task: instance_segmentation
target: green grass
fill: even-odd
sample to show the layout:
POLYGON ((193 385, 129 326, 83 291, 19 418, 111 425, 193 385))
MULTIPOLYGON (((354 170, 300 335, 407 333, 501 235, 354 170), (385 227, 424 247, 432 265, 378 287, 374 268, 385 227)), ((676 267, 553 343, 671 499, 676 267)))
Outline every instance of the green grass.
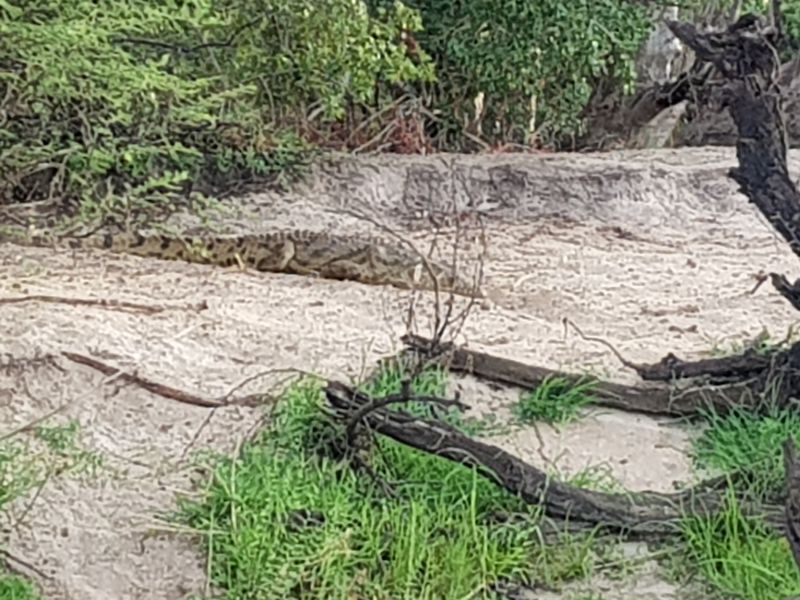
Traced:
POLYGON ((521 423, 543 422, 555 425, 563 424, 574 420, 582 408, 591 403, 593 399, 591 393, 595 384, 593 380, 588 379, 573 383, 562 377, 546 377, 537 388, 523 394, 518 402, 514 407, 514 414, 521 423))
POLYGON ((38 600, 40 597, 33 586, 22 578, 4 571, 0 568, 0 600, 38 600))
MULTIPOLYGON (((42 485, 52 477, 73 473, 90 471, 101 464, 100 457, 81 448, 78 437, 80 432, 79 423, 75 420, 63 425, 39 425, 32 429, 32 436, 18 435, 0 444, 0 511, 4 510, 9 503, 22 497, 27 493, 42 485)), ((0 600, 38 600, 40 596, 33 585, 22 578, 8 572, 0 564, 0 600)))
MULTIPOLYGON (((322 418, 320 385, 308 380, 289 388, 268 430, 244 448, 237 459, 214 457, 209 464, 213 473, 204 499, 183 502, 181 518, 203 535, 209 555, 210 581, 230 600, 284 598, 456 599, 492 597, 492 584, 528 580, 551 585, 588 575, 592 568, 591 537, 571 538, 556 546, 543 546, 536 525, 537 511, 465 467, 411 449, 381 437, 365 454, 381 484, 368 474, 352 468, 338 458, 336 439, 341 430, 322 418), (529 516, 523 524, 500 524, 491 517, 501 511, 529 516), (392 495, 387 495, 383 486, 391 487, 392 495)), ((445 380, 442 372, 430 372, 415 381, 416 391, 441 391, 445 380)), ((387 372, 376 378, 368 387, 387 393, 396 389, 398 378, 387 372)))
POLYGON ((750 476, 731 485, 725 510, 713 519, 690 519, 683 524, 687 550, 680 569, 698 572, 710 586, 716 597, 746 598, 750 600, 775 600, 800 594, 800 571, 795 564, 787 541, 757 521, 742 514, 732 492, 745 492, 755 498, 774 498, 781 493, 784 483, 782 445, 788 436, 800 439, 800 416, 787 410, 773 410, 763 416, 753 416, 742 410, 735 410, 724 416, 711 413, 705 415, 710 426, 695 440, 692 454, 696 467, 726 473, 742 470, 749 472, 750 476))
MULTIPOLYGON (((412 401, 392 406, 396 409, 423 418, 440 419, 468 435, 484 435, 495 434, 505 429, 496 422, 493 415, 480 418, 466 417, 458 407, 444 407, 431 402, 412 401)), ((382 397, 401 393, 403 381, 406 377, 406 366, 396 362, 383 365, 369 383, 358 387, 363 391, 375 397, 382 397)), ((448 372, 440 366, 431 366, 418 375, 411 384, 411 390, 415 395, 446 398, 448 372)))
POLYGON ((684 531, 688 552, 684 560, 701 574, 712 587, 717 596, 758 600, 780 600, 788 597, 800 595, 800 574, 792 556, 786 539, 776 536, 757 520, 743 516, 734 497, 730 494, 726 509, 714 519, 691 519, 684 522, 684 531))
POLYGON ((788 349, 792 344, 798 340, 797 333, 793 324, 788 329, 784 338, 775 339, 765 327, 758 335, 748 339, 737 339, 715 340, 712 345, 710 353, 712 357, 721 358, 741 354, 750 349, 758 355, 767 356, 779 351, 788 349))
POLYGON ((753 474, 747 483, 751 490, 763 495, 780 493, 784 483, 784 472, 782 446, 789 435, 800 441, 800 415, 794 411, 782 409, 769 410, 764 416, 754 416, 741 409, 735 409, 723 417, 713 412, 704 414, 709 426, 694 443, 692 457, 697 467, 711 469, 724 473, 743 470, 753 474))

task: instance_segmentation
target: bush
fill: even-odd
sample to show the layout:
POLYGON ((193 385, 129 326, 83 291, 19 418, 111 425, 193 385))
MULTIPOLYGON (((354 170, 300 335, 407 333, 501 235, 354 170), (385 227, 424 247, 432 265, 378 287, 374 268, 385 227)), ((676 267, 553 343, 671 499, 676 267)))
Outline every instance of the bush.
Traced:
MULTIPOLYGON (((645 6, 625 0, 538 0, 534 2, 519 2, 515 0, 415 0, 408 3, 421 11, 425 29, 417 35, 419 43, 436 60, 437 82, 423 91, 428 105, 438 113, 442 121, 438 145, 450 148, 466 146, 465 130, 474 132, 475 98, 483 93, 482 138, 491 143, 528 143, 529 123, 533 115, 540 139, 547 143, 562 135, 579 131, 580 112, 589 100, 593 83, 600 78, 609 78, 629 87, 635 79, 634 57, 652 27, 645 6), (530 113, 532 96, 535 100, 534 115, 530 113)), ((376 7, 387 0, 372 0, 376 7)))
POLYGON ((380 82, 403 82, 433 76, 429 63, 418 64, 406 57, 398 31, 418 27, 419 16, 399 3, 375 16, 368 15, 360 1, 218 0, 0 0, 0 113, 5 119, 0 135, 0 203, 53 199, 62 207, 78 208, 87 219, 121 212, 134 221, 142 208, 169 210, 179 198, 202 199, 196 192, 217 191, 234 182, 265 181, 281 184, 302 172, 311 148, 292 126, 318 108, 320 119, 340 119, 347 101, 367 99, 380 82))

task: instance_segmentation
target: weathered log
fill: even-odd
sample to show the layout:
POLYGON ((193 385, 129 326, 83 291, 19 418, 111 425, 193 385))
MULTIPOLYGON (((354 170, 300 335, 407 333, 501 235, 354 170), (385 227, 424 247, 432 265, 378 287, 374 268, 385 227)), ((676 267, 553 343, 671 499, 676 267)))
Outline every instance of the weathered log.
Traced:
POLYGON ((741 354, 727 357, 704 359, 688 362, 680 359, 672 353, 667 354, 659 363, 649 364, 630 364, 642 379, 648 381, 670 381, 676 379, 707 377, 714 379, 726 379, 748 377, 760 373, 770 365, 770 357, 756 352, 751 349, 741 354))
MULTIPOLYGON (((706 483, 675 494, 648 492, 615 494, 583 489, 554 480, 547 474, 498 447, 469 437, 446 423, 417 417, 376 404, 372 398, 338 382, 328 382, 325 391, 327 402, 340 420, 352 424, 353 419, 372 430, 413 448, 471 467, 529 504, 542 506, 546 516, 603 530, 631 534, 652 534, 667 535, 679 532, 681 521, 687 517, 708 517, 724 509, 727 494, 706 483)), ((745 514, 763 517, 769 526, 782 531, 784 524, 781 506, 757 506, 742 500, 741 508, 745 514)))
MULTIPOLYGON (((676 382, 660 385, 632 386, 602 381, 595 381, 591 393, 595 404, 629 411, 655 415, 676 416, 694 416, 710 408, 723 415, 732 408, 744 406, 756 411, 760 404, 759 391, 764 387, 759 376, 748 380, 725 384, 719 384, 712 381, 700 383, 694 382, 682 388, 676 382)), ((568 373, 525 364, 521 362, 451 345, 443 348, 432 349, 430 340, 421 336, 411 334, 403 336, 402 341, 410 350, 423 354, 428 360, 437 362, 451 371, 469 374, 498 383, 507 384, 533 390, 549 378, 559 377, 573 384, 586 380, 586 376, 568 373)))
POLYGON ((779 71, 779 58, 774 46, 779 34, 774 28, 764 27, 760 19, 752 15, 745 15, 724 32, 701 34, 692 24, 670 21, 666 23, 678 38, 694 50, 698 59, 713 64, 727 81, 721 93, 722 105, 728 108, 738 131, 736 148, 739 166, 730 170, 729 174, 739 185, 740 189, 770 222, 800 257, 800 195, 789 176, 786 158, 787 152, 786 135, 781 106, 782 100, 777 78, 779 71))

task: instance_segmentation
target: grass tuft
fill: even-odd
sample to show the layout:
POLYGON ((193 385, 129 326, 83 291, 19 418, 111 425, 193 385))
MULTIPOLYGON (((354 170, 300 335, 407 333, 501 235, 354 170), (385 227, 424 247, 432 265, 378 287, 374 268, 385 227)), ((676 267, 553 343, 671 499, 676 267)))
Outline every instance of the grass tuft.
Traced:
POLYGON ((789 410, 775 408, 758 417, 740 409, 734 409, 725 415, 709 412, 705 414, 709 426, 694 442, 692 453, 696 468, 716 470, 725 474, 744 473, 748 475, 731 482, 724 509, 715 517, 708 519, 689 519, 684 522, 684 535, 688 552, 681 561, 682 568, 700 573, 718 596, 744 598, 751 600, 776 600, 800 594, 800 574, 786 540, 767 528, 760 520, 743 516, 735 495, 747 494, 750 498, 774 500, 781 497, 785 483, 782 446, 787 437, 800 438, 800 417, 789 410))
POLYGON ((710 412, 705 415, 709 426, 694 443, 692 454, 696 466, 717 470, 725 474, 743 470, 750 475, 747 482, 750 492, 757 492, 760 496, 780 494, 785 480, 782 446, 788 436, 800 441, 800 414, 784 409, 775 409, 762 416, 754 416, 741 409, 735 409, 725 415, 710 412))
MULTIPOLYGON (((394 491, 389 496, 373 477, 351 468, 331 452, 341 430, 325 419, 321 410, 322 396, 318 381, 305 380, 289 388, 271 426, 235 459, 218 457, 208 464, 214 471, 204 500, 183 502, 182 518, 203 534, 209 553, 211 579, 227 599, 310 598, 397 598, 444 599, 493 597, 493 586, 510 580, 554 584, 569 578, 587 576, 592 566, 588 540, 574 538, 558 548, 543 547, 536 524, 538 512, 468 468, 414 450, 379 436, 367 459, 378 477, 394 491), (528 516, 522 523, 503 523, 494 516, 501 512, 528 516)), ((442 372, 430 372, 413 383, 418 393, 442 392, 444 382, 442 372)), ((383 394, 396 392, 399 379, 390 372, 379 375, 368 387, 383 394)))
POLYGON ((689 519, 684 524, 684 534, 689 550, 685 560, 702 574, 717 592, 731 597, 752 600, 778 600, 800 594, 800 575, 789 548, 787 540, 771 533, 759 520, 747 517, 742 514, 733 493, 729 493, 725 509, 719 515, 709 519, 689 519))
POLYGON ((594 380, 588 379, 573 383, 562 377, 546 377, 538 387, 522 395, 519 401, 514 407, 514 414, 521 423, 531 423, 539 421, 555 425, 567 423, 576 418, 582 408, 591 403, 593 399, 591 393, 595 385, 594 380))
POLYGON ((10 574, 0 568, 0 600, 39 600, 40 597, 32 584, 18 576, 10 574))

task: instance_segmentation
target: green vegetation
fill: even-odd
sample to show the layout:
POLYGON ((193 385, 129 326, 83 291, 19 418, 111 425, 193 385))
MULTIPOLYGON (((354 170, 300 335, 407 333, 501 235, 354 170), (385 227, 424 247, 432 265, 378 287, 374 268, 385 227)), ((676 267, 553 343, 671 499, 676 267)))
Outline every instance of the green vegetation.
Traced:
MULTIPOLYGON (((492 585, 516 580, 552 584, 589 574, 592 567, 591 537, 567 539, 560 545, 543 546, 536 526, 537 512, 470 469, 410 449, 378 436, 375 446, 364 450, 375 477, 336 460, 340 430, 322 418, 320 385, 306 380, 289 389, 271 426, 236 459, 216 458, 208 465, 214 471, 205 500, 184 502, 183 515, 190 525, 203 534, 208 548, 211 579, 229 599, 302 597, 307 598, 442 598, 491 597, 492 585), (494 517, 503 512, 528 517, 519 524, 503 524, 494 517)), ((440 375, 433 372, 414 382, 418 390, 441 385, 440 375)))
MULTIPOLYGON (((98 456, 81 448, 78 437, 80 432, 79 424, 75 420, 63 425, 38 425, 32 429, 33 436, 26 436, 21 432, 16 436, 0 441, 0 513, 11 502, 20 498, 29 492, 45 484, 51 477, 80 473, 91 473, 102 463, 98 456)), ((0 600, 36 600, 40 597, 32 585, 19 577, 8 573, 0 565, 0 600)))
MULTIPOLYGON (((537 529, 538 512, 467 468, 407 448, 380 436, 358 450, 358 459, 349 464, 343 460, 342 430, 324 417, 320 387, 307 380, 289 389, 272 426, 236 459, 215 458, 207 465, 213 474, 205 499, 184 503, 182 518, 203 535, 208 548, 212 581, 229 599, 289 597, 404 597, 437 598, 493 597, 493 586, 516 581, 555 585, 588 577, 601 566, 627 572, 630 560, 602 561, 603 545, 590 535, 545 546, 537 529), (502 513, 526 517, 514 523, 499 522, 493 517, 502 513)), ((800 422, 790 412, 776 412, 757 418, 735 411, 726 416, 706 415, 710 426, 695 442, 694 456, 698 468, 729 472, 748 469, 756 476, 734 482, 725 511, 711 519, 686 519, 682 525, 683 538, 658 554, 673 560, 683 576, 701 577, 711 598, 737 597, 772 600, 800 593, 800 576, 785 540, 765 528, 757 519, 741 515, 733 492, 747 491, 751 497, 768 498, 782 485, 781 445, 788 434, 800 438, 800 422)), ((570 386, 563 380, 548 380, 527 414, 562 421, 590 399, 591 381, 570 386)), ((389 364, 361 388, 379 397, 402 391, 403 367, 389 364)), ((596 466, 570 477, 571 485, 611 492, 624 492, 606 469, 596 466)), ((414 394, 444 396, 448 375, 440 369, 430 369, 410 383, 414 394)), ((417 403, 395 407, 423 417, 438 417, 469 433, 472 426, 454 409, 433 411, 432 404, 417 403)))
MULTIPOLYGON (((437 82, 424 86, 424 95, 439 118, 435 146, 458 149, 476 148, 475 141, 464 133, 477 134, 489 144, 531 144, 530 125, 532 118, 538 139, 547 145, 555 143, 559 137, 580 131, 580 113, 590 98, 593 86, 603 79, 629 89, 634 80, 634 57, 652 27, 644 6, 623 0, 539 0, 535 2, 518 2, 514 0, 472 0, 468 2, 453 2, 449 0, 411 0, 407 3, 421 12, 423 28, 416 36, 421 46, 436 62, 437 82), (475 126, 475 98, 483 94, 482 130, 478 132, 475 126)), ((387 5, 391 0, 373 0, 372 4, 387 5)))
POLYGON ((683 524, 689 553, 684 556, 682 570, 699 571, 717 593, 756 600, 777 600, 800 593, 800 575, 785 539, 768 530, 756 519, 743 516, 732 492, 746 493, 751 498, 766 500, 781 497, 784 484, 782 445, 789 436, 800 440, 800 418, 791 411, 774 409, 762 416, 753 416, 742 410, 734 410, 724 416, 712 413, 705 415, 709 427, 694 441, 693 457, 697 467, 727 474, 743 472, 747 475, 731 481, 726 510, 712 520, 690 519, 683 524))
MULTIPOLYGON (((21 447, 6 444, 0 446, 0 512, 4 509, 5 505, 17 498, 27 490, 34 486, 36 481, 35 474, 25 460, 21 447)), ((0 600, 38 600, 38 595, 31 584, 18 576, 9 573, 0 565, 0 600)))
MULTIPOLYGON (((442 406, 437 404, 414 400, 394 405, 393 408, 422 418, 439 419, 451 425, 468 435, 488 435, 501 431, 502 427, 497 424, 493 416, 489 416, 482 418, 466 417, 460 408, 453 406, 442 406)), ((395 363, 383 365, 368 384, 360 386, 361 390, 377 398, 398 394, 402 391, 403 383, 406 378, 406 365, 395 363)), ((447 371, 437 365, 423 370, 411 383, 410 390, 415 396, 446 397, 447 371)))
POLYGON ((0 568, 0 600, 38 600, 39 596, 31 584, 18 576, 6 573, 0 568))
POLYGON ((726 510, 713 519, 691 519, 684 522, 684 534, 689 551, 684 557, 685 567, 698 571, 711 585, 716 597, 723 595, 751 600, 780 600, 800 594, 800 576, 786 539, 777 536, 756 519, 748 518, 741 514, 735 498, 730 495, 726 510))
POLYGON ((0 4, 0 52, 3 56, 0 83, 0 200, 8 202, 54 201, 56 209, 76 215, 84 222, 104 219, 132 225, 190 204, 196 210, 218 205, 209 199, 249 182, 287 185, 303 174, 316 148, 382 148, 414 152, 431 145, 442 150, 466 149, 478 135, 488 143, 529 142, 529 123, 534 119, 540 140, 550 141, 579 129, 580 115, 595 82, 606 77, 630 85, 634 54, 650 27, 643 8, 625 0, 517 3, 506 0, 481 0, 471 3, 327 0, 196 0, 157 2, 150 0, 3 0, 0 4), (482 134, 474 130, 474 100, 483 94, 482 134))
POLYGON ((592 402, 591 392, 595 384, 592 378, 573 383, 561 377, 547 377, 536 389, 524 393, 514 408, 514 413, 522 423, 530 423, 541 421, 551 424, 564 424, 574 419, 582 408, 592 402))
MULTIPOLYGON (((151 0, 3 0, 0 4, 0 115, 0 200, 8 202, 54 201, 55 207, 87 222, 102 219, 133 225, 188 205, 197 210, 220 206, 211 200, 250 183, 286 186, 303 175, 318 148, 387 149, 401 152, 470 150, 505 144, 539 144, 553 148, 582 129, 581 113, 598 83, 632 90, 635 55, 653 26, 645 5, 624 0, 547 0, 530 3, 501 0, 444 1, 396 0, 194 0, 158 2, 151 0)), ((782 3, 790 33, 800 28, 800 1, 782 3)), ((743 9, 764 11, 763 2, 749 2, 743 9)))
POLYGON ((711 412, 705 416, 709 426, 695 442, 693 452, 695 462, 698 467, 712 469, 724 473, 743 471, 751 474, 746 483, 751 492, 755 491, 761 496, 779 494, 784 484, 784 471, 782 445, 789 436, 800 441, 800 416, 794 411, 786 409, 772 409, 762 416, 755 417, 740 409, 735 409, 724 417, 711 412))
POLYGON ((75 0, 5 0, 0 3, 0 50, 4 67, 0 108, 5 121, 0 133, 0 197, 4 201, 57 200, 59 208, 76 207, 84 220, 112 216, 130 223, 144 218, 142 212, 170 212, 180 201, 206 207, 202 193, 249 181, 284 183, 302 172, 310 147, 301 125, 313 130, 316 120, 341 121, 349 101, 366 101, 380 81, 395 84, 431 76, 431 65, 410 62, 396 38, 401 29, 416 30, 419 18, 401 4, 372 18, 359 3, 346 0, 291 2, 287 0, 199 0, 156 2, 149 0, 75 0))

